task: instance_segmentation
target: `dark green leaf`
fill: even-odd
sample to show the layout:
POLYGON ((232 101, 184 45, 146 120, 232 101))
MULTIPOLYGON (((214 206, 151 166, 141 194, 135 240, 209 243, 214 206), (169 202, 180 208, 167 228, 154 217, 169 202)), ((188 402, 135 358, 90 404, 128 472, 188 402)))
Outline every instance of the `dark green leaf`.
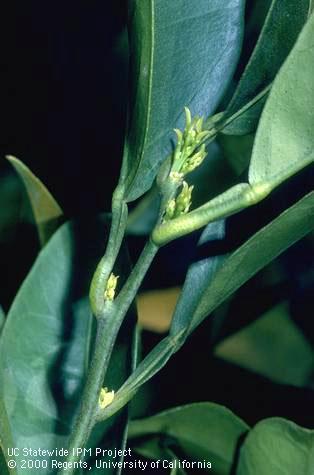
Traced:
POLYGON ((0 446, 0 473, 3 475, 10 475, 5 459, 5 458, 0 446))
POLYGON ((212 279, 203 281, 203 272, 199 271, 199 281, 197 285, 191 286, 191 281, 188 275, 183 291, 173 318, 171 333, 176 333, 184 328, 190 333, 194 328, 222 302, 257 272, 295 242, 310 232, 314 227, 314 191, 306 196, 259 231, 225 260, 212 279), (197 300, 194 295, 195 291, 198 295, 197 300), (201 292, 198 291, 201 286, 203 287, 201 292))
POLYGON ((5 322, 5 315, 3 310, 1 306, 0 304, 0 335, 5 322))
POLYGON ((183 106, 189 106, 193 114, 210 115, 216 108, 225 90, 232 75, 239 55, 241 44, 244 0, 227 0, 223 2, 219 0, 199 0, 195 10, 195 4, 185 0, 174 0, 167 2, 161 0, 131 1, 129 26, 131 57, 131 93, 129 133, 126 142, 123 175, 127 179, 126 188, 126 197, 129 201, 137 198, 150 187, 161 162, 171 151, 172 128, 183 126, 183 106))
POLYGON ((314 431, 305 429, 287 420, 276 418, 260 421, 250 432, 241 449, 239 462, 236 475, 268 475, 272 474, 281 475, 312 475, 314 464, 314 431))
MULTIPOLYGON (((188 270, 184 285, 177 304, 171 325, 171 334, 175 334, 184 328, 182 324, 184 317, 189 318, 188 315, 192 316, 193 312, 198 305, 203 294, 207 289, 209 284, 214 278, 217 271, 226 258, 223 254, 219 256, 213 256, 201 259, 191 264, 188 270)), ((223 220, 208 225, 203 232, 198 244, 200 246, 206 246, 206 243, 216 240, 222 240, 225 235, 225 221, 223 220)))
MULTIPOLYGON (((294 44, 300 31, 306 20, 309 10, 309 0, 273 0, 256 46, 227 109, 227 117, 230 117, 244 106, 273 81, 278 71, 294 44)), ((223 130, 223 133, 237 135, 241 135, 251 133, 256 127, 257 123, 265 102, 266 96, 246 112, 239 117, 223 130)))
POLYGON ((166 449, 170 448, 175 454, 177 449, 187 457, 195 461, 202 461, 211 462, 212 469, 216 475, 228 475, 231 470, 236 449, 239 440, 250 429, 247 425, 226 408, 215 404, 205 402, 187 405, 169 410, 148 418, 132 422, 130 426, 129 437, 135 439, 134 443, 136 450, 146 457, 161 459, 168 458, 166 449), (139 437, 144 437, 144 441, 135 441, 139 437))
POLYGON ((11 449, 16 446, 14 445, 9 421, 2 397, 1 395, 0 400, 0 463, 1 475, 14 475, 18 474, 14 467, 9 470, 6 463, 13 458, 8 455, 8 449, 11 449))
POLYGON ((314 122, 314 51, 313 47, 314 25, 314 15, 312 15, 307 22, 290 54, 277 76, 275 80, 259 124, 253 149, 249 172, 249 180, 251 184, 267 183, 273 188, 314 160, 314 136, 313 132, 314 122))
MULTIPOLYGON (((24 282, 9 312, 0 343, 0 383, 3 393, 3 403, 12 427, 13 446, 20 447, 43 448, 66 447, 68 435, 71 429, 78 402, 80 398, 90 352, 90 341, 92 317, 89 307, 88 292, 91 277, 105 246, 106 226, 103 221, 92 221, 88 220, 64 225, 54 235, 42 251, 24 282)), ((129 336, 134 324, 131 313, 121 329, 106 381, 106 385, 114 389, 122 384, 130 370, 130 357, 128 353, 131 344, 129 336)), ((106 447, 119 447, 124 429, 126 415, 124 411, 118 419, 114 418, 105 425, 98 425, 96 439, 103 440, 106 447), (104 437, 110 433, 109 439, 104 437)), ((119 273, 122 279, 127 265, 120 262, 119 273)), ((19 469, 18 473, 26 473, 19 469)))
POLYGON ((19 181, 15 174, 13 172, 0 177, 0 204, 1 202, 0 210, 0 243, 11 241, 10 240, 16 231, 17 224, 21 219, 21 213, 22 193, 19 181))
POLYGON ((170 475, 187 475, 185 471, 182 469, 178 467, 175 467, 171 470, 170 475))
MULTIPOLYGON (((236 114, 228 120, 229 125, 221 128, 221 133, 225 135, 232 135, 239 136, 254 133, 257 127, 259 118, 260 118, 262 112, 269 94, 270 86, 262 93, 251 103, 249 103, 241 109, 240 109, 238 114, 236 114)), ((225 118, 229 117, 226 114, 225 118)))
POLYGON ((219 357, 265 376, 278 383, 299 386, 305 386, 310 381, 314 365, 314 356, 312 348, 298 328, 290 318, 287 303, 282 303, 272 309, 259 319, 240 331, 222 341, 215 349, 215 355, 219 357))
POLYGON ((223 151, 225 157, 239 177, 247 168, 250 162, 255 135, 251 134, 238 136, 229 135, 225 135, 220 134, 218 141, 223 151))
POLYGON ((15 169, 25 186, 32 208, 38 231, 41 244, 44 245, 49 239, 60 224, 63 213, 60 207, 45 186, 21 161, 16 158, 11 156, 6 157, 15 169))

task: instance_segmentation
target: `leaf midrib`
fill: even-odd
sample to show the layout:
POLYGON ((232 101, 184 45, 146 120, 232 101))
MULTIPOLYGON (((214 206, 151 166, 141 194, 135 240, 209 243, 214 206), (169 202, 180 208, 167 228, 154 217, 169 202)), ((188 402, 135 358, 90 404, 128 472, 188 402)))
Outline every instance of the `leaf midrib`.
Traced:
POLYGON ((148 131, 150 126, 151 112, 152 94, 153 74, 155 39, 155 0, 150 0, 150 6, 151 38, 150 54, 149 65, 149 69, 148 74, 149 78, 147 100, 147 113, 145 119, 145 127, 144 136, 140 152, 140 156, 133 174, 132 174, 127 187, 126 188, 127 190, 126 195, 128 195, 129 191, 132 187, 132 185, 136 178, 139 169, 142 163, 143 159, 148 136, 148 131))

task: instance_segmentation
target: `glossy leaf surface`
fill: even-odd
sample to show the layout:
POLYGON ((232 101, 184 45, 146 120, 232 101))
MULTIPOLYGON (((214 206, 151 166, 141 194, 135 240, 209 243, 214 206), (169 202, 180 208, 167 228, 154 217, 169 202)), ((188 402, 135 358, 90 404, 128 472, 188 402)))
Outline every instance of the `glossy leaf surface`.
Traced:
POLYGON ((13 467, 9 469, 7 463, 11 458, 9 455, 8 450, 15 446, 12 438, 11 429, 8 417, 4 404, 2 397, 0 399, 0 465, 1 475, 16 475, 17 473, 16 469, 13 467))
MULTIPOLYGON (((167 453, 167 439, 169 447, 174 453, 178 452, 193 460, 210 462, 217 475, 228 475, 232 467, 234 457, 239 440, 250 429, 245 423, 226 408, 215 404, 205 402, 192 404, 175 408, 145 419, 134 421, 130 424, 129 436, 133 438, 144 437, 144 442, 140 440, 137 444, 135 439, 135 447, 144 456, 159 459, 168 458, 167 453)), ((209 474, 212 469, 208 469, 209 474)))
POLYGON ((314 160, 314 137, 313 133, 314 121, 314 51, 313 47, 314 25, 314 15, 312 15, 303 29, 295 45, 275 80, 266 105, 263 112, 256 135, 249 171, 249 180, 252 185, 260 182, 267 183, 274 187, 301 169, 314 160))
MULTIPOLYGON (((314 194, 313 191, 293 206, 284 212, 254 235, 244 244, 228 257, 215 275, 202 294, 198 303, 194 309, 190 309, 189 318, 185 313, 185 317, 190 320, 188 332, 192 330, 223 301, 257 272, 295 242, 300 239, 313 230, 314 226, 314 194), (262 254, 259 249, 263 249, 262 254)), ((182 320, 183 312, 174 315, 174 322, 178 319, 182 320)), ((183 294, 183 298, 189 299, 188 294, 183 294)))
POLYGON ((290 421, 278 418, 264 420, 259 423, 251 430, 240 451, 240 457, 236 475, 267 475, 271 474, 282 475, 310 475, 313 473, 314 461, 314 431, 302 428, 290 421))
POLYGON ((188 106, 193 114, 210 115, 216 108, 224 92, 233 73, 241 47, 244 0, 213 1, 203 0, 194 1, 178 0, 167 2, 160 0, 131 0, 129 30, 131 54, 131 82, 130 123, 125 152, 123 176, 127 177, 126 200, 134 200, 149 188, 156 174, 161 161, 165 159, 171 150, 171 142, 174 138, 172 131, 174 127, 183 127, 183 106, 188 106))
MULTIPOLYGON (((0 385, 5 389, 3 401, 12 429, 13 446, 48 449, 59 447, 66 447, 68 434, 71 428, 81 394, 90 355, 92 335, 91 331, 92 317, 89 306, 88 290, 92 274, 105 246, 106 226, 103 220, 95 221, 90 220, 65 224, 54 235, 42 251, 24 282, 10 310, 1 339, 0 352, 0 385), (21 338, 20 343, 16 344, 17 338, 21 338)), ((134 314, 129 314, 120 332, 106 381, 109 386, 114 388, 122 384, 130 370, 130 336, 134 323, 134 314)), ((111 444, 115 447, 119 446, 126 421, 124 412, 104 425, 98 425, 96 439, 100 442, 110 431, 110 438, 104 439, 107 447, 111 444)), ((53 472, 53 467, 49 468, 48 474, 53 472)), ((121 279, 124 271, 120 267, 121 279)), ((17 473, 25 473, 20 468, 17 473)), ((124 270, 128 266, 124 262, 124 270)))
MULTIPOLYGON (((306 20, 309 10, 309 0, 300 0, 296 3, 295 0, 273 0, 257 43, 250 59, 244 71, 231 101, 226 112, 228 118, 243 107, 273 81, 278 71, 294 44, 300 31, 306 20)), ((251 133, 256 128, 257 122, 266 100, 266 96, 239 117, 223 130, 223 133, 239 135, 251 133)))
POLYGON ((0 335, 2 330, 2 329, 5 322, 5 315, 3 310, 0 304, 0 335))
MULTIPOLYGON (((187 274, 175 311, 171 325, 170 334, 175 334, 189 324, 185 319, 186 317, 189 321, 190 316, 198 305, 200 300, 208 285, 214 278, 217 271, 226 258, 223 254, 219 256, 212 256, 205 258, 201 258, 192 263, 189 268, 187 274)), ((203 232, 198 244, 199 248, 206 247, 206 243, 210 244, 210 242, 223 240, 225 236, 225 221, 218 222, 209 224, 203 232)))

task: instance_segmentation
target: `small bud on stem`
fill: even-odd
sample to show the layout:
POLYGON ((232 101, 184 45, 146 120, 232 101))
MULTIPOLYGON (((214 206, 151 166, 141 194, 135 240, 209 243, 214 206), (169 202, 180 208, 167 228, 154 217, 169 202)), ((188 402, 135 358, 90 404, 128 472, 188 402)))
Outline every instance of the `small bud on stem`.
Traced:
POLYGON ((109 301, 113 301, 114 300, 117 283, 119 276, 116 276, 112 273, 111 273, 107 282, 107 284, 104 295, 105 300, 109 301))
POLYGON ((104 387, 106 388, 102 388, 100 392, 98 403, 100 409, 104 409, 112 403, 114 399, 114 391, 108 391, 108 388, 104 387))

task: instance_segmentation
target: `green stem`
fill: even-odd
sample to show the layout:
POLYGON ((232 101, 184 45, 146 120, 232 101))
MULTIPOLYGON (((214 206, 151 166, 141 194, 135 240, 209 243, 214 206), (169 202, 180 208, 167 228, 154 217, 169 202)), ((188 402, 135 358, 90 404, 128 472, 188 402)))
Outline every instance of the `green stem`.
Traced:
MULTIPOLYGON (((84 390, 80 409, 69 443, 69 454, 66 460, 69 464, 80 461, 81 455, 77 454, 77 449, 85 446, 95 422, 97 411, 99 394, 101 389, 106 371, 108 367, 111 352, 121 323, 114 320, 107 315, 107 320, 103 319, 99 320, 95 349, 84 390)), ((70 466, 66 473, 70 474, 75 473, 75 468, 70 466)))
POLYGON ((128 212, 126 203, 123 200, 123 189, 118 186, 113 195, 112 206, 112 220, 108 242, 105 254, 100 261, 95 272, 91 283, 90 292, 90 302, 93 314, 98 318, 101 317, 104 311, 104 294, 107 282, 116 260, 122 243, 127 222, 128 212))
POLYGON ((161 246, 177 238, 202 228, 210 222, 229 216, 247 207, 255 204, 263 199, 270 193, 271 189, 270 185, 266 183, 257 184, 253 186, 245 183, 236 185, 212 200, 205 204, 186 214, 174 219, 161 224, 153 230, 152 238, 156 245, 161 246))
MULTIPOLYGON (((158 247, 150 239, 143 250, 126 283, 117 297, 114 302, 106 304, 101 318, 98 321, 98 330, 94 353, 91 364, 82 398, 81 406, 74 429, 70 438, 69 447, 69 455, 66 462, 78 462, 82 456, 76 453, 76 449, 85 446, 92 430, 97 421, 98 407, 98 399, 105 377, 113 347, 120 327, 129 308, 132 303, 144 277, 152 261, 158 250, 158 247)), ((68 475, 74 473, 75 469, 70 467, 67 471, 68 475)))
POLYGON ((128 403, 133 397, 141 386, 145 383, 164 366, 179 346, 183 331, 181 331, 178 335, 165 337, 140 363, 134 371, 120 388, 111 404, 107 407, 99 411, 97 418, 99 421, 108 419, 128 403))

